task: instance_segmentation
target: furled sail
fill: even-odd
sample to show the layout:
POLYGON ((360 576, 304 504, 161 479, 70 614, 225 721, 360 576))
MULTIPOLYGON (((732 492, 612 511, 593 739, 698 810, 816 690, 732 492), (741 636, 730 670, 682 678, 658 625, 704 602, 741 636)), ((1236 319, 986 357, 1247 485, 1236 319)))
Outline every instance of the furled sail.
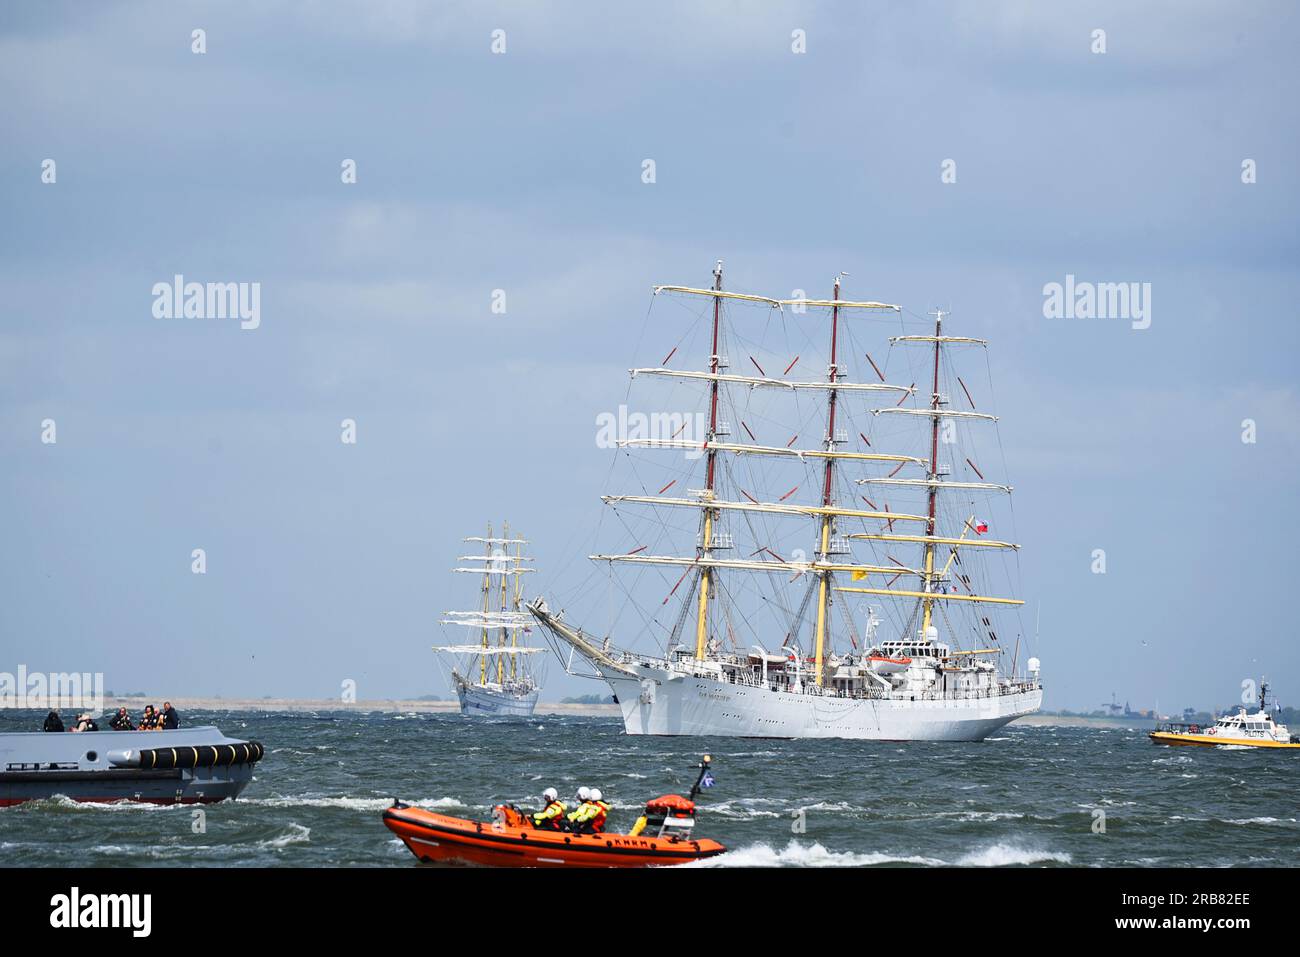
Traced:
POLYGON ((757 386, 776 387, 794 390, 812 390, 854 392, 892 392, 910 394, 915 392, 915 386, 902 386, 885 383, 869 383, 837 381, 793 381, 768 377, 761 377, 687 370, 674 370, 662 367, 629 369, 631 377, 642 375, 653 375, 757 386))

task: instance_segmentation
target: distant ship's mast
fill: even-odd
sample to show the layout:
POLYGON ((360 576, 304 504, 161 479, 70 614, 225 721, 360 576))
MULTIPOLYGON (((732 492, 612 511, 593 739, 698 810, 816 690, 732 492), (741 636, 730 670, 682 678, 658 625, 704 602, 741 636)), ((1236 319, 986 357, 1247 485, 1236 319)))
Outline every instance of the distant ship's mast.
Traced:
MULTIPOLYGON (((499 642, 499 647, 505 647, 510 630, 504 624, 506 613, 508 609, 507 600, 509 575, 506 570, 509 566, 508 544, 503 544, 499 546, 489 548, 489 554, 495 558, 499 554, 501 559, 500 608, 503 623, 500 629, 499 642)), ((498 684, 504 684, 504 663, 503 656, 497 655, 497 680, 498 684)), ((509 525, 506 521, 503 525, 502 539, 504 543, 510 541, 509 525)), ((514 677, 514 656, 511 655, 511 672, 514 677)))
MULTIPOLYGON (((514 582, 512 612, 517 616, 521 614, 522 582, 522 575, 516 574, 514 582)), ((516 546, 515 567, 518 568, 522 567, 523 559, 522 552, 523 544, 521 540, 516 546)), ((518 656, 511 654, 511 674, 512 680, 518 678, 518 656)), ((510 633, 512 650, 518 648, 517 630, 511 628, 510 633)), ((502 536, 509 539, 509 535, 502 536)))
MULTIPOLYGON (((489 619, 491 574, 491 561, 485 562, 482 590, 482 607, 484 618, 484 625, 481 636, 482 648, 487 649, 490 643, 488 624, 489 619)), ((480 658, 480 684, 487 684, 487 656, 483 654, 480 658)), ((486 541, 490 543, 493 537, 492 525, 488 523, 486 541)), ((490 549, 490 544, 486 547, 490 549)))
POLYGON ((459 556, 459 561, 473 563, 453 568, 454 573, 481 575, 481 598, 475 611, 447 611, 439 623, 470 628, 479 633, 477 643, 434 646, 437 652, 470 656, 469 667, 478 659, 478 684, 487 685, 489 677, 489 659, 496 659, 491 672, 497 684, 504 685, 507 671, 503 657, 510 656, 509 678, 532 680, 527 667, 521 666, 517 656, 542 651, 519 641, 518 630, 527 628, 529 619, 522 609, 522 575, 534 572, 526 563, 533 559, 523 556, 523 548, 528 542, 521 538, 512 538, 509 522, 502 524, 502 538, 494 537, 492 523, 488 524, 486 537, 470 536, 463 541, 482 546, 482 551, 459 556), (509 551, 511 544, 517 548, 513 556, 509 551), (501 576, 499 588, 493 576, 501 576), (509 579, 512 575, 514 580, 512 593, 509 579))
MULTIPOLYGON (((707 451, 706 482, 704 495, 706 507, 702 511, 702 534, 699 555, 706 560, 711 557, 712 533, 716 510, 707 506, 714 498, 715 482, 716 450, 712 447, 718 423, 720 351, 721 298, 715 296, 713 301, 712 350, 710 362, 710 372, 713 377, 710 384, 710 414, 707 438, 710 447, 707 451)), ((708 616, 708 604, 712 579, 712 567, 704 564, 701 571, 697 618, 695 658, 701 660, 705 659, 707 648, 708 616)), ((718 260, 714 270, 714 291, 722 290, 722 261, 718 260)))

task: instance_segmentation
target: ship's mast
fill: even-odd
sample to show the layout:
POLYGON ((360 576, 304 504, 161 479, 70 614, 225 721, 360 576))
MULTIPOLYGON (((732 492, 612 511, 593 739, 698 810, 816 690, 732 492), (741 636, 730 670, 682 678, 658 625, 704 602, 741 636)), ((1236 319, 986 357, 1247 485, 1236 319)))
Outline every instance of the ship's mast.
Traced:
MULTIPOLYGON (((502 538, 504 542, 499 546, 489 546, 489 553, 494 559, 500 556, 501 583, 500 588, 500 610, 504 623, 504 616, 507 610, 507 594, 509 574, 509 567, 508 544, 510 537, 508 521, 503 526, 502 538)), ((503 656, 497 655, 497 680, 499 684, 504 684, 504 665, 503 656)), ((504 648, 509 630, 503 624, 500 630, 499 645, 504 648)), ((512 678, 514 664, 512 655, 512 678)), ((489 562, 487 567, 492 567, 493 562, 489 562)))
MULTIPOLYGON (((483 596, 482 601, 482 608, 484 616, 484 626, 482 630, 481 642, 484 649, 489 648, 489 630, 487 626, 489 607, 491 576, 490 572, 491 566, 490 561, 484 563, 484 575, 482 589, 483 596)), ((487 655, 480 655, 480 684, 487 684, 487 655)), ((490 550, 490 545, 493 535, 492 526, 489 522, 487 530, 487 546, 490 550)))
POLYGON ((536 570, 524 566, 523 546, 529 543, 519 538, 510 538, 510 525, 503 522, 501 538, 493 537, 493 525, 488 524, 486 537, 469 537, 463 541, 482 545, 485 551, 459 556, 459 560, 475 564, 452 568, 453 572, 481 575, 481 599, 475 611, 448 611, 439 623, 464 627, 478 631, 477 640, 470 643, 435 646, 435 651, 466 655, 479 658, 479 684, 487 685, 490 671, 497 683, 504 685, 507 673, 504 658, 510 656, 509 677, 516 678, 521 674, 528 675, 527 668, 519 664, 518 655, 539 652, 520 640, 516 632, 525 626, 526 617, 520 610, 522 602, 522 575, 536 570), (509 550, 511 544, 517 547, 513 556, 509 550), (501 576, 499 587, 492 576, 501 576), (513 599, 511 588, 510 577, 513 577, 513 599), (496 660, 489 670, 489 659, 496 660))
MULTIPOLYGON (((516 615, 520 614, 522 587, 522 573, 516 573, 514 582, 512 612, 516 615)), ((511 675, 513 681, 518 679, 518 655, 511 655, 511 675)), ((522 542, 516 545, 515 569, 522 568, 522 542)), ((512 650, 518 647, 517 631, 512 629, 510 633, 512 650)), ((502 537, 509 539, 508 535, 502 537)))
MULTIPOLYGON (((938 449, 940 426, 940 361, 943 311, 936 309, 933 314, 936 318, 935 322, 933 366, 933 386, 931 400, 931 454, 928 466, 928 519, 925 536, 930 539, 925 545, 923 591, 927 595, 933 592, 936 526, 936 511, 938 488, 938 449)), ((920 636, 923 642, 929 634, 934 600, 928 597, 922 599, 923 612, 920 636)))
POLYGON ((980 482, 940 482, 949 471, 937 462, 940 424, 946 416, 997 421, 995 416, 973 411, 949 410, 940 391, 941 346, 951 344, 987 345, 983 339, 942 335, 943 313, 936 313, 935 334, 892 336, 889 342, 927 345, 934 349, 932 390, 929 408, 903 408, 901 403, 871 411, 875 414, 901 414, 930 418, 931 452, 929 459, 879 452, 842 451, 838 420, 839 391, 916 393, 915 387, 878 383, 841 382, 838 351, 838 320, 846 309, 901 311, 900 307, 881 302, 845 300, 840 297, 843 274, 836 278, 831 300, 781 299, 722 290, 722 262, 718 260, 711 289, 671 285, 654 286, 655 295, 666 292, 710 297, 713 301, 712 349, 708 371, 682 371, 661 367, 632 369, 630 373, 708 380, 709 414, 705 441, 629 437, 618 446, 696 450, 706 455, 705 487, 689 498, 666 498, 661 494, 604 496, 604 502, 699 508, 699 538, 694 556, 644 554, 646 545, 624 553, 588 555, 593 561, 678 566, 700 575, 696 614, 696 660, 705 660, 709 653, 709 607, 718 568, 767 573, 777 566, 765 559, 715 558, 716 527, 724 510, 812 516, 818 520, 819 539, 815 561, 777 561, 783 569, 817 575, 818 599, 814 638, 817 686, 824 684, 833 591, 872 594, 923 602, 923 632, 932 626, 934 603, 952 601, 1023 605, 1022 600, 954 592, 950 594, 934 587, 945 580, 959 548, 1018 548, 1014 543, 979 539, 968 539, 965 531, 957 538, 937 534, 937 498, 941 488, 1012 491, 1009 486, 980 482), (759 377, 723 373, 721 304, 725 298, 779 309, 787 305, 830 309, 832 322, 828 370, 826 378, 801 383, 768 377, 759 367, 759 377), (801 449, 719 441, 719 393, 724 382, 756 388, 826 389, 828 394, 826 433, 821 447, 801 449), (797 457, 801 462, 821 460, 823 467, 822 502, 814 506, 759 501, 746 492, 747 503, 717 498, 717 453, 753 456, 797 457), (919 515, 842 508, 835 505, 835 462, 839 459, 897 464, 890 476, 861 478, 858 483, 926 487, 928 508, 919 515), (833 560, 831 556, 846 551, 839 544, 849 538, 924 545, 925 563, 921 568, 833 560), (887 521, 890 530, 837 537, 839 515, 887 521), (836 572, 851 572, 857 581, 872 574, 890 578, 879 588, 835 585, 836 572), (924 524, 925 535, 895 534, 892 524, 902 521, 924 524), (925 478, 893 478, 904 463, 926 467, 925 478), (924 588, 910 589, 892 587, 901 574, 921 581, 924 588), (937 547, 954 546, 947 567, 937 568, 937 547))
MULTIPOLYGON (((831 571, 823 571, 820 577, 815 639, 815 681, 819 687, 823 685, 825 643, 831 592, 831 571)), ((834 523, 834 515, 828 511, 822 515, 820 534, 820 562, 830 562, 830 547, 834 523)), ((828 401, 828 421, 825 446, 828 452, 835 452, 836 444, 835 434, 837 403, 837 389, 830 389, 828 401)), ((839 306, 835 304, 832 308, 832 323, 828 381, 833 384, 837 377, 837 345, 839 306)), ((822 507, 829 510, 833 503, 834 457, 828 457, 825 462, 822 507)), ((834 280, 833 300, 838 303, 842 274, 834 280)))
MULTIPOLYGON (((711 445, 715 437, 718 421, 719 389, 720 383, 716 377, 720 367, 720 343, 721 299, 715 295, 713 303, 712 350, 710 361, 710 373, 714 376, 710 384, 710 409, 707 441, 711 445)), ((707 647, 708 619, 707 615, 712 579, 712 568, 706 565, 701 570, 697 617, 695 659, 700 660, 705 658, 707 647)), ((710 558, 714 522, 716 514, 716 509, 706 507, 702 510, 700 556, 705 559, 710 558)), ((716 449, 709 447, 706 454, 706 480, 704 496, 707 503, 713 499, 715 486, 716 449)), ((722 261, 718 259, 714 272, 714 291, 722 290, 722 261)))

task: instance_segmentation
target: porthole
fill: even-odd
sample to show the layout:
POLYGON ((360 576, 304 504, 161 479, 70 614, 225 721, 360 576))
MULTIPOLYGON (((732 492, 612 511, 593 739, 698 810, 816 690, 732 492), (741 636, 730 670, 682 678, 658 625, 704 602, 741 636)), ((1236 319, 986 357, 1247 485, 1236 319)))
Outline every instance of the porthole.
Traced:
POLYGON ((85 755, 85 760, 90 763, 96 762, 98 758, 97 752, 92 750, 93 751, 88 751, 85 755))

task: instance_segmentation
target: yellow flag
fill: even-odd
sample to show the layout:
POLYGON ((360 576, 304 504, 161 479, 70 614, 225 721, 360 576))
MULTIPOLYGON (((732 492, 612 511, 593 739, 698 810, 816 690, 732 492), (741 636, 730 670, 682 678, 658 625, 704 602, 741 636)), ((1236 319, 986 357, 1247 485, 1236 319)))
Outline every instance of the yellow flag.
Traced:
POLYGON ((851 580, 858 581, 868 578, 868 572, 860 570, 854 570, 851 574, 851 580))

